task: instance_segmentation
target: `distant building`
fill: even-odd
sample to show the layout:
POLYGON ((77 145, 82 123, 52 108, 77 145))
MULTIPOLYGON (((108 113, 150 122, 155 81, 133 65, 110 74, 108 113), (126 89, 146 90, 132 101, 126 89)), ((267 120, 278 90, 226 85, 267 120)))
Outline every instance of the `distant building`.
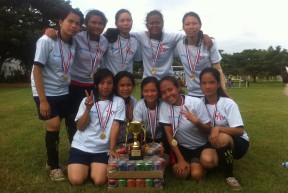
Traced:
POLYGON ((9 60, 4 61, 2 66, 1 73, 5 78, 8 76, 13 76, 15 71, 17 71, 17 70, 22 72, 22 74, 24 74, 24 70, 23 69, 20 65, 20 61, 18 60, 13 59, 9 61, 9 60))

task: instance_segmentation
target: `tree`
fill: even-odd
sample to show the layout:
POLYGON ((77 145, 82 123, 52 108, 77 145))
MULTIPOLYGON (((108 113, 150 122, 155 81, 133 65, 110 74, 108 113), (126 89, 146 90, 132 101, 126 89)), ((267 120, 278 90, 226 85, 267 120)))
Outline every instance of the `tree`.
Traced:
POLYGON ((1 0, 0 3, 0 69, 2 69, 2 65, 5 60, 13 58, 20 60, 23 68, 27 74, 30 74, 30 70, 33 63, 36 42, 41 35, 42 30, 46 27, 51 26, 55 26, 59 17, 60 11, 70 5, 70 1, 58 0, 1 0))

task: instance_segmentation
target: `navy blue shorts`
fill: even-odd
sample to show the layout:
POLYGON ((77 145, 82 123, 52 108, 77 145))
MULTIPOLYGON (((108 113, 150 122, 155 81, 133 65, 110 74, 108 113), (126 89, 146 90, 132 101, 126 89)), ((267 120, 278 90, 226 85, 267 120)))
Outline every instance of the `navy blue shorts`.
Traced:
MULTIPOLYGON (((69 104, 69 95, 67 94, 68 95, 54 96, 48 96, 46 97, 51 109, 51 115, 49 119, 51 119, 58 116, 61 118, 65 118, 68 116, 69 104)), ((38 115, 39 119, 42 120, 48 120, 40 114, 40 101, 38 96, 35 96, 34 99, 35 102, 37 107, 38 115)))
POLYGON ((247 152, 249 147, 249 141, 246 140, 239 136, 232 136, 232 137, 234 144, 233 155, 234 159, 239 159, 243 157, 247 152))
MULTIPOLYGON (((208 142, 202 146, 199 147, 193 150, 189 149, 186 148, 180 145, 178 145, 178 147, 182 155, 185 160, 186 161, 190 163, 199 163, 200 161, 201 152, 205 149, 210 148, 212 148, 212 146, 210 142, 208 142)), ((175 158, 177 159, 176 155, 175 158)))
POLYGON ((91 90, 95 89, 94 88, 94 86, 83 86, 71 85, 70 83, 69 90, 69 114, 76 115, 78 111, 80 104, 82 101, 86 96, 85 89, 90 95, 91 90))
POLYGON ((104 153, 91 153, 85 152, 75 148, 71 148, 70 150, 70 154, 68 162, 68 164, 82 164, 87 166, 90 167, 91 163, 99 163, 108 164, 108 161, 109 157, 108 152, 104 153))

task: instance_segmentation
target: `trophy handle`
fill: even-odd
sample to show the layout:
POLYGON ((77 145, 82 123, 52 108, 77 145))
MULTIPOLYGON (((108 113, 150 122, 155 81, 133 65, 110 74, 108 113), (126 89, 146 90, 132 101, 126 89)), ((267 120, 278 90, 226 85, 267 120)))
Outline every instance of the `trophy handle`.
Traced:
POLYGON ((144 135, 143 144, 146 144, 146 134, 147 130, 146 132, 147 125, 147 121, 143 122, 142 121, 141 126, 142 130, 144 135))
POLYGON ((128 137, 129 131, 130 123, 127 118, 124 123, 125 124, 126 134, 125 145, 127 146, 128 141, 128 137))

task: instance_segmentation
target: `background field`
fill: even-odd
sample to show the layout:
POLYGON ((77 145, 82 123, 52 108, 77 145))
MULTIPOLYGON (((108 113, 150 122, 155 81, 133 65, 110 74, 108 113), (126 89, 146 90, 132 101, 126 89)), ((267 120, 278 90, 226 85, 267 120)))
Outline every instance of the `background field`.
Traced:
MULTIPOLYGON (((235 175, 239 180, 243 186, 242 192, 281 193, 288 192, 288 169, 282 168, 281 163, 288 160, 288 97, 284 97, 282 94, 284 86, 279 82, 264 82, 260 83, 251 83, 249 88, 237 88, 228 90, 229 93, 238 104, 244 120, 245 128, 249 135, 251 141, 249 150, 245 157, 240 160, 235 161, 235 175)), ((66 181, 58 183, 51 181, 48 176, 48 172, 44 170, 46 160, 44 138, 45 130, 44 123, 38 120, 34 103, 31 92, 30 85, 9 85, 0 85, 0 157, 0 192, 5 193, 46 193, 86 192, 84 193, 101 192, 107 192, 104 188, 95 188, 89 180, 83 187, 73 187, 66 181)), ((171 171, 168 169, 165 175, 165 187, 163 192, 208 192, 232 192, 224 183, 221 171, 212 171, 200 183, 196 183, 190 180, 184 181, 177 180, 171 176, 171 171)), ((64 125, 61 129, 60 154, 61 163, 66 163, 67 161, 69 146, 64 125)), ((139 99, 139 86, 135 90, 135 94, 139 99)))

